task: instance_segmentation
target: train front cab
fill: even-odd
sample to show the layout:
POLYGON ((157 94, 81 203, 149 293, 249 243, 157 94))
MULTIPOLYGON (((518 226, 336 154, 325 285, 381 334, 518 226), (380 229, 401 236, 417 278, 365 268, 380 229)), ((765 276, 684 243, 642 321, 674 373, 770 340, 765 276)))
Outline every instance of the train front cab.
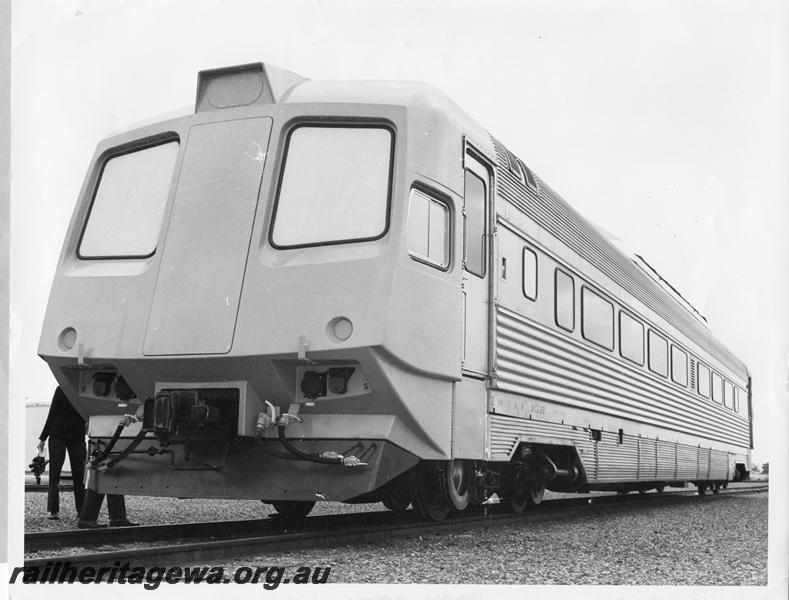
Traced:
MULTIPOLYGON (((317 499, 352 500, 379 495, 385 484, 421 460, 443 461, 451 456, 453 385, 460 377, 461 328, 457 248, 443 248, 447 264, 433 270, 435 244, 429 244, 420 261, 404 252, 409 198, 426 200, 428 212, 454 221, 442 244, 459 244, 458 182, 446 184, 451 153, 433 150, 450 143, 440 135, 445 115, 425 110, 405 119, 414 90, 384 85, 367 101, 331 102, 332 89, 297 81, 286 101, 235 105, 208 76, 197 87, 213 94, 209 102, 198 92, 197 114, 113 137, 98 145, 64 244, 41 337, 40 353, 78 410, 89 419, 93 469, 89 484, 101 492, 196 497, 258 498, 300 507, 317 499), (336 227, 320 226, 321 212, 306 226, 303 210, 283 204, 283 189, 302 184, 287 175, 298 149, 319 138, 321 155, 308 147, 302 154, 321 161, 344 153, 333 140, 360 135, 386 150, 383 209, 361 225, 348 213, 346 230, 369 225, 376 230, 349 241, 336 227), (142 231, 132 211, 143 166, 156 172, 142 188, 161 199, 142 231), (141 421, 117 427, 124 414, 135 414, 141 421), (286 425, 291 448, 282 443, 280 425, 286 425), (304 240, 305 231, 329 237, 304 240), (437 141, 424 140, 424 131, 435 132, 437 141), (131 206, 120 220, 113 212, 131 206), (427 277, 414 270, 429 268, 427 277)), ((353 179, 340 169, 334 179, 353 186, 353 179)))

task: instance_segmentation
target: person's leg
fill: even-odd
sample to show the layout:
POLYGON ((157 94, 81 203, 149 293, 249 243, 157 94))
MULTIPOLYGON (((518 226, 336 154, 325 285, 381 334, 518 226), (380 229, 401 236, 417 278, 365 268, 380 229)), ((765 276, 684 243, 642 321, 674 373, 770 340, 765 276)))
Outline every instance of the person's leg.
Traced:
POLYGON ((99 494, 94 490, 89 488, 85 490, 84 498, 79 515, 78 524, 78 528, 93 528, 97 527, 97 520, 100 509, 104 499, 104 494, 99 494))
POLYGON ((47 509, 50 514, 50 518, 57 518, 59 511, 59 486, 61 473, 66 453, 66 449, 65 440, 57 436, 49 436, 49 477, 47 503, 47 509))
POLYGON ((126 512, 125 501, 124 495, 118 494, 108 494, 107 497, 109 518, 111 527, 133 526, 139 525, 139 523, 134 523, 128 520, 126 512))
POLYGON ((75 503, 77 514, 80 513, 84 500, 85 490, 84 483, 85 467, 87 455, 84 439, 77 440, 69 440, 67 446, 71 469, 75 503))

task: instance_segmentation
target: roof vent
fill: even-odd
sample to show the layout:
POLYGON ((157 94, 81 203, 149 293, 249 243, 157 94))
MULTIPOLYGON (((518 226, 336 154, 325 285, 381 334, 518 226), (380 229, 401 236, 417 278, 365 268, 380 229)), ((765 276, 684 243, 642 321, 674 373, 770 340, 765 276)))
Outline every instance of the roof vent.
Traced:
POLYGON ((255 63, 200 71, 198 76, 195 112, 199 112, 257 104, 269 104, 279 102, 289 89, 307 79, 289 71, 259 62, 255 63))

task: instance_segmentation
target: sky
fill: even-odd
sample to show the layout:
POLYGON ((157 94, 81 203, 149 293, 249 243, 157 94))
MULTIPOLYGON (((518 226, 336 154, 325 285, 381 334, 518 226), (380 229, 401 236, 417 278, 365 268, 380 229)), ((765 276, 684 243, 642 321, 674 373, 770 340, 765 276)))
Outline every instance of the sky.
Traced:
POLYGON ((755 462, 777 461, 786 468, 787 314, 789 258, 786 236, 789 213, 789 8, 788 2, 705 1, 475 2, 278 2, 41 0, 14 3, 13 27, 10 392, 11 410, 51 398, 54 380, 36 353, 46 302, 65 232, 92 153, 99 139, 168 114, 192 112, 198 70, 263 60, 315 80, 348 79, 417 80, 437 85, 516 154, 589 220, 643 256, 706 317, 717 336, 750 367, 754 382, 755 462))

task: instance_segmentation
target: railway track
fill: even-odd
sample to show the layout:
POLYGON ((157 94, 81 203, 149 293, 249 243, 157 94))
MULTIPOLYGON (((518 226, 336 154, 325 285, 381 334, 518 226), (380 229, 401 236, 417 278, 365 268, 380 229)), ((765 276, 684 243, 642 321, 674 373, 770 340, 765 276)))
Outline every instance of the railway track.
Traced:
POLYGON ((299 524, 278 518, 169 525, 143 526, 120 529, 74 530, 32 533, 25 535, 25 567, 43 567, 54 561, 67 561, 73 566, 111 566, 116 562, 140 565, 169 564, 193 564, 263 553, 291 551, 309 547, 379 541, 399 537, 449 532, 481 526, 500 526, 521 522, 561 519, 586 511, 597 512, 619 506, 624 507, 647 504, 669 507, 678 503, 700 501, 713 502, 733 494, 763 493, 768 490, 768 485, 752 484, 722 490, 721 494, 695 498, 695 491, 687 490, 668 492, 662 494, 587 496, 576 498, 549 500, 524 514, 515 515, 494 504, 484 506, 466 515, 437 523, 418 521, 413 511, 398 513, 386 511, 310 517, 299 524), (75 549, 86 549, 75 554, 68 551, 75 549))

